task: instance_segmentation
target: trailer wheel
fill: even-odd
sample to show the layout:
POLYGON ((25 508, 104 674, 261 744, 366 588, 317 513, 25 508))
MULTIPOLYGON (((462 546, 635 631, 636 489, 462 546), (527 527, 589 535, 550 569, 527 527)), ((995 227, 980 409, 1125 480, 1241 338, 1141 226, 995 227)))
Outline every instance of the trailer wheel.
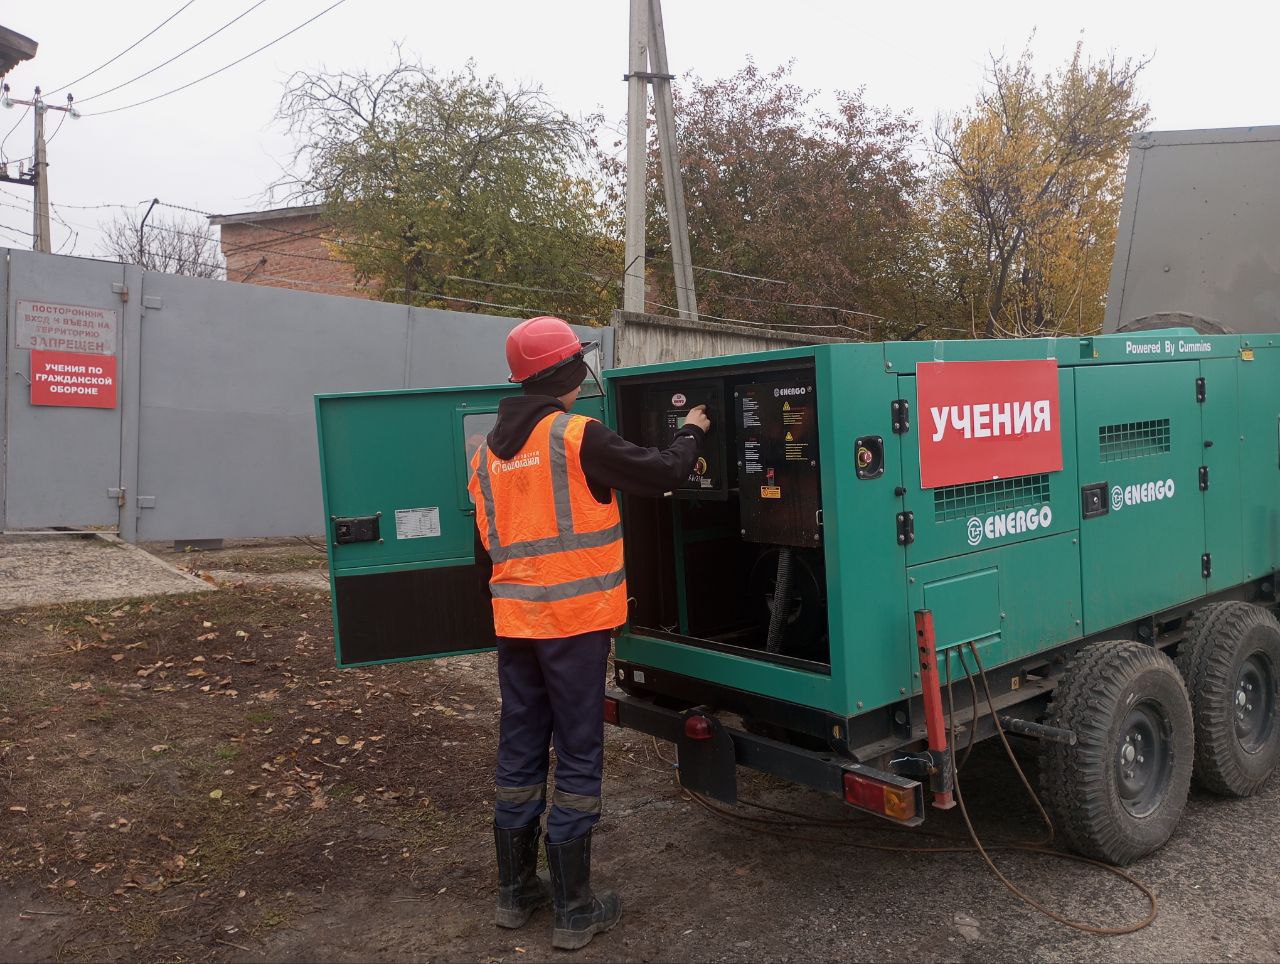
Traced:
POLYGON ((1052 697, 1046 722, 1072 730, 1078 739, 1074 746, 1046 742, 1041 757, 1041 788, 1055 825, 1070 846, 1083 854, 1122 866, 1163 846, 1174 830, 1187 800, 1194 752, 1192 713, 1186 689, 1173 661, 1157 649, 1132 641, 1105 641, 1086 646, 1070 660, 1052 697))
POLYGON ((1194 776, 1204 788, 1223 795, 1246 796, 1254 794, 1273 773, 1280 759, 1280 724, 1277 720, 1277 699, 1280 682, 1280 624, 1268 610, 1249 603, 1234 601, 1207 605, 1193 615, 1186 640, 1180 646, 1177 662, 1193 701, 1196 746, 1194 776))

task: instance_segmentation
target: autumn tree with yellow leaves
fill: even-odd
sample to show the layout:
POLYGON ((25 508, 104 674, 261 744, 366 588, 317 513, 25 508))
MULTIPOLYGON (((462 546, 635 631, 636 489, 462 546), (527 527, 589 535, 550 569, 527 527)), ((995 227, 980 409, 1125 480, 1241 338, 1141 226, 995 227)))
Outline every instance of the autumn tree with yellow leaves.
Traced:
POLYGON ((934 136, 934 210, 940 296, 952 307, 954 321, 981 337, 1018 337, 1097 330, 1101 325, 1123 189, 1125 162, 1130 139, 1146 125, 1149 109, 1136 88, 1145 60, 1087 59, 1078 43, 1070 61, 1057 72, 1038 78, 1028 50, 1015 60, 995 57, 975 104, 961 115, 938 119, 934 136))

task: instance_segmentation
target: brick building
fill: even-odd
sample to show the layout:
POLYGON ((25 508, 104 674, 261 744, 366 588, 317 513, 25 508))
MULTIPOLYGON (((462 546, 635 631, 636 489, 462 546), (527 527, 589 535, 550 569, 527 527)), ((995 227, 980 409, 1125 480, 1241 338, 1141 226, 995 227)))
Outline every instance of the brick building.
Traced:
POLYGON ((220 228, 220 245, 227 267, 226 280, 363 298, 373 298, 372 292, 354 286, 356 279, 350 266, 336 259, 331 243, 333 234, 324 217, 322 205, 281 208, 211 216, 208 222, 220 228))

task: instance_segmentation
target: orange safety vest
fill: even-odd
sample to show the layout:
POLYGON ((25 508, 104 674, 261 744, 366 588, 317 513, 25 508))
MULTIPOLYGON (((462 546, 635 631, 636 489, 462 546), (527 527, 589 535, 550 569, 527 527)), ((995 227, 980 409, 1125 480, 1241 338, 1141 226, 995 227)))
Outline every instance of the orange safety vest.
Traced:
POLYGON ((509 459, 498 459, 482 444, 472 459, 468 489, 474 502, 480 538, 494 565, 490 583, 496 635, 517 638, 555 638, 614 628, 627 621, 627 599, 620 518, 615 498, 601 505, 591 492, 581 464, 581 445, 588 417, 556 411, 540 420, 520 451, 509 459))

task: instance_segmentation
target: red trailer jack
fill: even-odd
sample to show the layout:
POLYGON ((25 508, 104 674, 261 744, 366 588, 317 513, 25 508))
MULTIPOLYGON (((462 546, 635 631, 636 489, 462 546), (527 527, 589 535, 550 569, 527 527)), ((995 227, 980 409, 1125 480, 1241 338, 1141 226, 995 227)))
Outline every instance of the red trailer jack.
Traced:
POLYGON ((932 762, 930 770, 930 782, 933 795, 933 806, 941 810, 955 807, 954 792, 953 758, 948 743, 942 703, 941 682, 939 676, 933 616, 931 610, 918 610, 914 613, 929 756, 932 762))

